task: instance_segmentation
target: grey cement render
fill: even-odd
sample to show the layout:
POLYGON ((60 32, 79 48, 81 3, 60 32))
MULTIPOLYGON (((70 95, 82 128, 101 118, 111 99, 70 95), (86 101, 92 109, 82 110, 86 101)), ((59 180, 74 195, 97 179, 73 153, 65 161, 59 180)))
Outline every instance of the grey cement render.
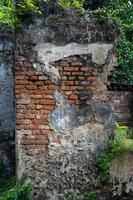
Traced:
POLYGON ((15 87, 15 83, 13 65, 13 51, 14 45, 11 38, 9 32, 7 37, 6 38, 6 32, 4 37, 0 32, 0 161, 4 166, 5 170, 3 173, 6 175, 10 175, 8 174, 13 173, 14 167, 14 159, 15 131, 15 95, 14 91, 15 87))
POLYGON ((15 120, 15 108, 14 104, 15 102, 14 91, 15 85, 13 67, 13 44, 11 41, 7 41, 10 39, 3 38, 5 39, 0 38, 0 132, 3 132, 0 134, 7 134, 11 136, 14 134, 15 126, 14 122, 15 120))

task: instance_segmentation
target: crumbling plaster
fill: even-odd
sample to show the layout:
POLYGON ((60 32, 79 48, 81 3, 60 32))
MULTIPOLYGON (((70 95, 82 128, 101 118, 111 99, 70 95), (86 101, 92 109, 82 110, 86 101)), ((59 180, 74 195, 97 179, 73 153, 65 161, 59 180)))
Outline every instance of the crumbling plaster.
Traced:
MULTIPOLYGON (((94 64, 101 65, 105 64, 106 59, 107 59, 109 51, 113 48, 113 44, 101 44, 97 43, 89 44, 85 44, 71 43, 64 46, 58 46, 51 43, 42 43, 38 44, 38 42, 34 48, 33 46, 33 51, 37 53, 37 59, 41 65, 44 71, 50 76, 52 80, 57 81, 61 80, 60 79, 60 75, 57 69, 53 66, 48 63, 55 61, 60 60, 63 58, 76 55, 87 55, 91 54, 92 58, 92 61, 94 64)), ((40 68, 40 64, 35 63, 33 64, 34 68, 40 68)))

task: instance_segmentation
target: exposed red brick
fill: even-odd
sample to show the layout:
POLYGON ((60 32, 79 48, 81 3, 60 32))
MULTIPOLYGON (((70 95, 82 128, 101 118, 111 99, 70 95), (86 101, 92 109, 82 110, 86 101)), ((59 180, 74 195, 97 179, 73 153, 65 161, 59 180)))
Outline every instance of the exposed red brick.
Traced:
POLYGON ((71 75, 71 72, 63 72, 63 75, 71 75))
POLYGON ((72 75, 77 75, 82 76, 83 74, 83 72, 72 72, 72 75))
POLYGON ((74 72, 75 71, 79 71, 79 68, 77 67, 64 67, 64 71, 70 71, 74 72))
POLYGON ((65 84, 68 85, 74 85, 74 81, 66 81, 65 84))
POLYGON ((26 85, 26 88, 30 90, 36 90, 37 88, 37 86, 33 85, 26 85))
POLYGON ((80 70, 84 72, 88 72, 89 70, 89 68, 87 67, 81 67, 80 70))
POLYGON ((30 76, 29 75, 28 80, 37 80, 37 76, 33 75, 34 76, 30 76))
POLYGON ((69 95, 69 97, 68 97, 70 100, 74 100, 78 99, 76 95, 69 95))
POLYGON ((31 95, 31 98, 36 99, 40 99, 44 97, 41 95, 31 95))
POLYGON ((55 101, 53 100, 42 99, 38 102, 42 105, 55 105, 55 101))

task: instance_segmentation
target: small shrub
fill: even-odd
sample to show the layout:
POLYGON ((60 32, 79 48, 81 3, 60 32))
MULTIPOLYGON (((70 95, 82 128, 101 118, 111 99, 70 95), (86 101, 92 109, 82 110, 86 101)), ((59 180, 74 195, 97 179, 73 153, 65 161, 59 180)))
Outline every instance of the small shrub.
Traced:
POLYGON ((109 177, 110 167, 111 169, 112 160, 116 158, 118 156, 126 152, 133 152, 133 139, 131 139, 132 131, 129 131, 127 126, 121 126, 116 123, 116 129, 114 138, 111 140, 109 140, 109 142, 107 150, 103 153, 101 155, 97 162, 100 172, 100 180, 103 182, 107 181, 109 177))
POLYGON ((23 173, 19 184, 16 184, 15 182, 15 178, 10 178, 9 180, 3 179, 0 180, 0 200, 33 200, 32 193, 32 188, 30 184, 27 184, 25 183, 28 177, 26 173, 23 173))
POLYGON ((24 185, 17 185, 13 187, 13 188, 8 191, 4 193, 2 197, 0 197, 0 200, 32 200, 31 188, 32 187, 28 184, 24 185))

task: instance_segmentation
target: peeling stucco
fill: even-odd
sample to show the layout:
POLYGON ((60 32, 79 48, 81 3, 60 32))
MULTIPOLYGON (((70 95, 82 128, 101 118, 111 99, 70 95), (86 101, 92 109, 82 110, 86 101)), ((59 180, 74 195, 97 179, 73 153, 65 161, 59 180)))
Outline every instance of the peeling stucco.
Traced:
POLYGON ((101 65, 104 64, 106 59, 108 55, 108 52, 113 48, 113 44, 98 44, 100 43, 86 44, 84 45, 76 43, 71 43, 64 46, 60 46, 54 45, 50 43, 40 43, 42 44, 38 44, 32 49, 37 52, 39 60, 45 63, 46 61, 49 62, 56 61, 61 59, 65 57, 76 55, 87 54, 92 54, 92 61, 97 64, 101 65))
POLYGON ((60 80, 60 75, 58 71, 54 66, 50 65, 50 62, 56 61, 66 57, 77 55, 92 55, 92 61, 94 64, 101 65, 105 64, 106 60, 108 56, 109 51, 113 48, 113 44, 99 44, 101 43, 85 44, 71 43, 64 46, 58 46, 51 43, 37 43, 35 47, 33 47, 33 52, 36 52, 37 56, 37 59, 40 64, 35 63, 34 62, 33 67, 37 69, 41 66, 42 70, 50 76, 52 80, 56 82, 60 80))

